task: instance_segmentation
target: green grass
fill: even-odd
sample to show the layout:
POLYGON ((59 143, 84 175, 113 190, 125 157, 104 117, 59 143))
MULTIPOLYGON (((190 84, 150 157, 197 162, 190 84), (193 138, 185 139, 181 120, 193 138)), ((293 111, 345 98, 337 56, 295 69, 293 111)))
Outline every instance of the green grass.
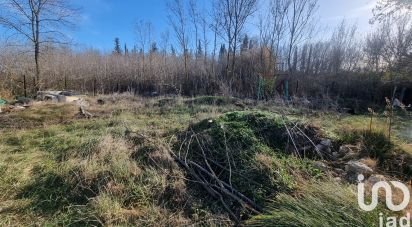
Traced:
MULTIPOLYGON (((327 136, 342 140, 342 125, 354 130, 367 128, 368 116, 346 117, 337 117, 330 114, 307 112, 299 109, 283 108, 265 103, 243 103, 248 111, 236 105, 237 99, 218 97, 202 97, 190 99, 161 99, 145 100, 121 97, 103 107, 92 104, 90 108, 98 117, 89 120, 76 118, 77 107, 69 105, 48 105, 35 107, 26 111, 0 116, 0 123, 15 130, 0 130, 0 226, 167 226, 186 225, 225 226, 234 224, 219 202, 209 197, 193 183, 166 150, 173 147, 176 153, 185 137, 194 131, 212 157, 222 163, 226 162, 226 151, 229 150, 235 164, 232 168, 244 176, 232 176, 233 184, 246 194, 264 206, 266 212, 254 218, 245 224, 270 223, 304 223, 295 214, 309 220, 308 224, 339 224, 349 220, 359 224, 371 224, 375 216, 357 212, 353 192, 346 185, 332 183, 321 170, 314 167, 312 160, 299 158, 287 153, 284 130, 284 122, 307 122, 315 120, 327 136), (279 112, 289 115, 284 119, 280 117, 279 112)), ((367 153, 376 155, 386 154, 388 148, 374 141, 382 138, 375 134, 367 143, 376 146, 367 153)), ((186 147, 192 152, 199 151, 198 143, 186 143, 186 147)), ((352 138, 345 138, 345 142, 355 142, 363 138, 361 134, 352 138)), ((189 153, 191 160, 200 160, 194 153, 189 153)), ((228 175, 223 170, 221 177, 227 181, 228 175)), ((390 149, 396 152, 397 140, 390 149)), ((378 119, 376 128, 384 125, 378 119)))
POLYGON ((268 207, 268 211, 264 214, 256 216, 247 222, 250 226, 293 226, 300 227, 305 226, 309 227, 322 226, 363 226, 367 227, 374 226, 378 226, 379 222, 379 213, 386 211, 380 207, 372 212, 367 212, 361 211, 356 201, 356 194, 354 188, 336 183, 326 182, 314 181, 306 185, 301 185, 302 189, 300 193, 294 196, 289 194, 282 193, 277 196, 268 207))

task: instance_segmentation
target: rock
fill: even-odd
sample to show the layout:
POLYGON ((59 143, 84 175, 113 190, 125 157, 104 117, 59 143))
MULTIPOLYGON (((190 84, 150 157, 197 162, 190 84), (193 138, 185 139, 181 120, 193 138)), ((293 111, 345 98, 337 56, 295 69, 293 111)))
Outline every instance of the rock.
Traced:
POLYGON ((368 182, 369 184, 373 185, 381 181, 386 181, 386 177, 382 175, 373 175, 369 177, 368 182))
POLYGON ((364 164, 370 168, 374 170, 375 170, 377 165, 377 161, 373 159, 369 158, 365 158, 361 159, 358 161, 364 164))
POLYGON ((351 148, 349 146, 345 145, 344 145, 340 147, 339 150, 339 154, 344 155, 349 154, 347 153, 351 153, 353 152, 351 148))
POLYGON ((340 177, 336 177, 333 179, 337 182, 341 182, 342 180, 342 178, 340 177))
POLYGON ((332 141, 329 139, 326 139, 322 140, 320 144, 324 146, 331 147, 332 145, 332 141))
POLYGON ((358 154, 356 153, 349 153, 345 155, 342 159, 342 160, 347 161, 354 160, 358 158, 358 154))
POLYGON ((332 150, 331 151, 332 144, 331 140, 327 139, 323 139, 318 145, 316 145, 317 150, 324 154, 331 154, 332 150))
POLYGON ((338 158, 346 161, 353 160, 357 158, 358 156, 357 151, 356 153, 354 149, 356 148, 356 147, 348 145, 344 145, 340 147, 338 154, 338 158))
POLYGON ((334 170, 334 171, 336 174, 341 176, 344 175, 345 171, 345 170, 337 168, 335 169, 334 170))
POLYGON ((367 178, 373 174, 373 170, 371 168, 364 164, 358 161, 351 161, 347 163, 345 167, 346 173, 346 177, 349 181, 353 182, 357 181, 358 175, 363 175, 367 178))
POLYGON ((320 161, 317 161, 313 163, 313 164, 315 168, 325 172, 328 171, 328 166, 324 163, 320 161))

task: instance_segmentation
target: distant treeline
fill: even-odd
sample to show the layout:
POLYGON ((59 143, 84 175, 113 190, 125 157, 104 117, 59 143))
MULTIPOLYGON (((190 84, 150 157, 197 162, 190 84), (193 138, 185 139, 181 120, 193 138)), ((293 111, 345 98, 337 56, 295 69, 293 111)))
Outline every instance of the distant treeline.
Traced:
POLYGON ((202 12, 195 1, 173 0, 168 3, 170 28, 173 32, 171 38, 168 32, 162 33, 161 40, 154 40, 153 29, 150 22, 139 21, 136 26, 137 43, 130 48, 121 44, 121 39, 115 38, 113 52, 103 53, 93 49, 78 51, 57 42, 45 42, 40 46, 39 61, 33 61, 31 42, 24 46, 17 47, 8 43, 1 46, 0 65, 0 95, 9 95, 14 96, 33 95, 40 89, 74 90, 94 95, 126 91, 141 95, 226 95, 248 98, 265 99, 292 96, 339 100, 361 100, 367 103, 384 104, 384 97, 393 96, 396 87, 395 96, 408 104, 412 102, 411 86, 412 60, 412 24, 409 13, 396 17, 379 18, 375 29, 366 35, 359 34, 355 25, 350 25, 344 21, 331 32, 328 38, 314 38, 315 24, 317 0, 290 0, 272 1, 268 6, 258 5, 267 10, 258 9, 257 0, 215 1, 210 12, 202 12), (260 19, 255 34, 245 34, 245 24, 258 16, 260 19), (297 15, 306 15, 295 20, 290 20, 297 15))

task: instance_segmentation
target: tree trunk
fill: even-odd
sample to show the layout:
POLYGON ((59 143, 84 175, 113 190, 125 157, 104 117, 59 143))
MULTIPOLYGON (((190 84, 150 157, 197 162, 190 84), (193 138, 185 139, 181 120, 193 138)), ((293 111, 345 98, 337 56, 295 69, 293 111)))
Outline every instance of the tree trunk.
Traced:
POLYGON ((27 97, 27 87, 26 80, 26 76, 27 75, 23 74, 23 81, 24 93, 24 97, 27 97))
POLYGON ((35 15, 36 20, 35 23, 35 37, 34 44, 35 48, 34 52, 35 64, 36 70, 35 74, 36 78, 36 82, 35 86, 37 92, 38 91, 41 89, 40 72, 40 65, 39 61, 40 53, 40 42, 39 38, 40 34, 40 24, 39 13, 38 11, 35 15))

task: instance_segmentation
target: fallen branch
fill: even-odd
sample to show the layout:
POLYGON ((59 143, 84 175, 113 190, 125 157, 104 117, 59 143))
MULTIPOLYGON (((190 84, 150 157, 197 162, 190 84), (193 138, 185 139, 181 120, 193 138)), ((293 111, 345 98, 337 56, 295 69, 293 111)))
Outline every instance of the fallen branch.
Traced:
POLYGON ((202 172, 218 182, 221 186, 222 185, 219 189, 220 190, 238 202, 243 206, 248 209, 257 214, 258 214, 263 210, 259 206, 250 199, 241 193, 225 182, 221 180, 196 163, 191 161, 190 160, 190 164, 194 166, 202 172), (230 190, 234 193, 232 193, 226 189, 230 190))
POLYGON ((85 110, 84 106, 80 106, 79 114, 88 119, 93 118, 93 115, 89 112, 85 110))

